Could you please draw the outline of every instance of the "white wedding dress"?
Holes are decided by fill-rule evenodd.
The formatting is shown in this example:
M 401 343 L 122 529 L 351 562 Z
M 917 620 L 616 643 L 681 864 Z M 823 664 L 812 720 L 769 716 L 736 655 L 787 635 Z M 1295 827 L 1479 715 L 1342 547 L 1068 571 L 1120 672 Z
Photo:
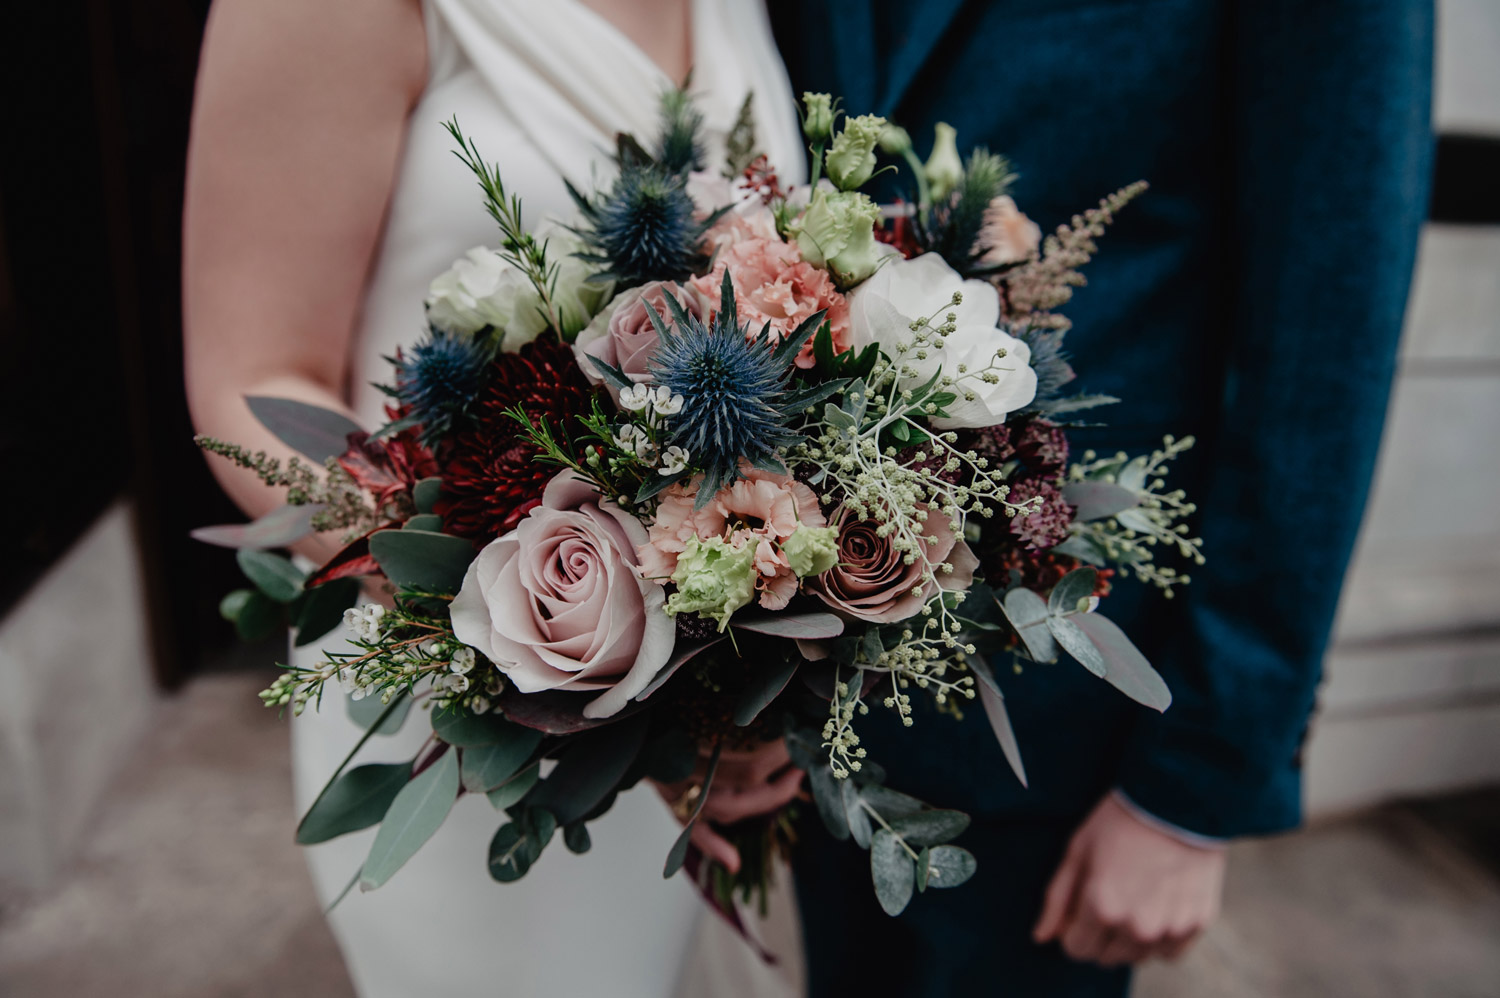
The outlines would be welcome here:
M 666 882 L 659 871 L 679 827 L 651 788 L 624 793 L 610 813 L 590 825 L 593 849 L 580 857 L 567 852 L 559 837 L 525 878 L 513 884 L 493 883 L 485 871 L 489 839 L 505 819 L 481 794 L 461 797 L 444 826 L 388 884 L 366 895 L 352 890 L 329 919 L 362 998 L 470 998 L 474 996 L 661 998 L 668 996 L 770 996 L 796 993 L 801 970 L 795 920 L 784 877 L 768 942 L 783 958 L 778 970 L 767 969 L 702 903 L 682 875 Z M 365 299 L 350 366 L 351 403 L 371 428 L 382 422 L 383 396 L 370 385 L 390 380 L 386 357 L 421 334 L 427 284 L 471 247 L 499 242 L 473 178 L 456 158 L 441 122 L 455 117 L 486 159 L 499 164 L 508 190 L 522 196 L 528 225 L 549 214 L 574 217 L 562 178 L 585 190 L 609 174 L 608 152 L 618 131 L 631 131 L 646 141 L 657 132 L 657 96 L 670 82 L 664 73 L 618 29 L 576 0 L 424 0 L 430 80 L 411 116 L 403 157 Z M 693 89 L 707 120 L 711 169 L 722 163 L 723 139 L 746 92 L 753 92 L 759 144 L 789 181 L 800 181 L 804 160 L 791 92 L 759 0 L 694 0 L 692 5 Z M 360 734 L 337 694 L 292 723 L 295 801 L 304 810 Z M 343 890 L 367 854 L 374 832 L 368 829 L 306 850 L 315 885 L 325 905 Z M 415 711 L 397 735 L 373 737 L 357 761 L 401 761 L 414 757 L 430 728 Z M 299 665 L 317 661 L 315 648 L 293 654 Z

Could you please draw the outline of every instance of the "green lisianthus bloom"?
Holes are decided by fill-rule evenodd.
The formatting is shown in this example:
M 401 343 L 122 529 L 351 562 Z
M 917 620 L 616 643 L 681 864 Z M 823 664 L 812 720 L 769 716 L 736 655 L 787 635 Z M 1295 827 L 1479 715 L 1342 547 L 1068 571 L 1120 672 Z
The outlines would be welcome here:
M 812 527 L 800 525 L 782 545 L 782 551 L 786 556 L 790 567 L 799 578 L 818 575 L 831 569 L 838 562 L 838 529 L 834 527 Z
M 826 142 L 831 138 L 834 121 L 831 95 L 827 93 L 817 93 L 808 91 L 803 93 L 803 101 L 805 108 L 803 123 L 804 134 L 811 143 Z
M 757 573 L 754 564 L 754 548 L 748 545 L 738 548 L 730 546 L 721 538 L 715 537 L 705 541 L 693 536 L 679 556 L 672 578 L 678 589 L 667 599 L 664 609 L 669 616 L 691 611 L 716 621 L 720 632 L 725 631 L 732 613 L 752 601 Z
M 828 178 L 839 188 L 846 191 L 857 189 L 873 175 L 876 163 L 874 149 L 886 125 L 884 117 L 872 115 L 863 115 L 845 120 L 844 127 L 835 139 L 825 158 Z
M 956 129 L 944 122 L 939 122 L 935 127 L 935 138 L 933 150 L 926 163 L 924 170 L 934 199 L 940 200 L 956 188 L 963 176 L 963 164 L 956 145 Z
M 852 191 L 831 192 L 820 188 L 814 192 L 806 212 L 789 227 L 804 260 L 829 271 L 841 289 L 860 283 L 874 273 L 883 255 L 881 246 L 874 236 L 874 229 L 881 217 L 879 206 L 865 194 Z
M 908 132 L 900 126 L 892 123 L 887 123 L 880 133 L 879 144 L 882 150 L 890 155 L 904 155 L 911 147 L 911 140 Z

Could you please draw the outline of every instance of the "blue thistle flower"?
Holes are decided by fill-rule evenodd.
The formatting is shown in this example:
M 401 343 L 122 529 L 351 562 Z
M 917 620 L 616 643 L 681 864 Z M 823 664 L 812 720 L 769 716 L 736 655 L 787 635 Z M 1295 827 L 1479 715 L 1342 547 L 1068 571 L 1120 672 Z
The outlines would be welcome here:
M 830 382 L 805 388 L 789 388 L 794 359 L 801 346 L 823 322 L 822 311 L 810 317 L 778 344 L 772 344 L 768 326 L 756 337 L 738 323 L 732 280 L 726 271 L 722 285 L 720 310 L 710 325 L 687 313 L 671 295 L 666 297 L 673 314 L 672 327 L 653 311 L 649 312 L 662 340 L 649 370 L 657 383 L 683 399 L 682 410 L 673 418 L 671 443 L 688 450 L 691 465 L 703 473 L 696 504 L 704 506 L 715 492 L 738 478 L 742 461 L 767 470 L 785 472 L 776 451 L 801 439 L 787 425 L 809 406 L 837 392 L 844 382 Z
M 569 190 L 586 222 L 580 233 L 592 251 L 580 257 L 609 267 L 609 275 L 628 287 L 656 280 L 681 280 L 690 276 L 701 257 L 700 248 L 703 235 L 716 216 L 700 221 L 694 219 L 694 205 L 687 192 L 685 178 L 658 165 L 633 160 L 622 162 L 621 170 L 609 192 L 600 194 L 590 201 L 569 184 Z
M 396 386 L 391 393 L 408 411 L 407 419 L 421 426 L 420 438 L 423 444 L 430 447 L 447 435 L 463 420 L 470 405 L 483 386 L 486 370 L 493 357 L 493 341 L 486 337 L 460 336 L 430 326 L 428 337 L 396 358 Z

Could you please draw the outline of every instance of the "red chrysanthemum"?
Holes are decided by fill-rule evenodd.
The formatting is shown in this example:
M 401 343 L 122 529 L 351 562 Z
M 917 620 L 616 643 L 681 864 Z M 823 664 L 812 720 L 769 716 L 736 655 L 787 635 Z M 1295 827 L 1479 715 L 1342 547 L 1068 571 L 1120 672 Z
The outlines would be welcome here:
M 444 453 L 443 496 L 436 506 L 446 530 L 482 544 L 512 529 L 529 510 L 539 504 L 544 487 L 559 469 L 537 461 L 538 453 L 506 411 L 518 406 L 537 424 L 544 420 L 555 428 L 590 411 L 594 391 L 578 368 L 571 350 L 547 333 L 515 354 L 501 354 L 492 365 L 488 382 L 470 409 L 473 424 L 450 439 Z

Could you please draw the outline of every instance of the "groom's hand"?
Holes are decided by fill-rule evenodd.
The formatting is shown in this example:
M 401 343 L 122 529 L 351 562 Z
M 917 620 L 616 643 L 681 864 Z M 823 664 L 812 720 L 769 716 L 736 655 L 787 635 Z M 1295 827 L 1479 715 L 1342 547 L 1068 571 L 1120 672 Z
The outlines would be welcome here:
M 1048 888 L 1033 938 L 1040 944 L 1056 939 L 1071 958 L 1115 967 L 1151 957 L 1176 958 L 1218 914 L 1225 866 L 1224 849 L 1192 846 L 1139 820 L 1110 794 L 1104 798 L 1074 834 L 1065 855 Z

